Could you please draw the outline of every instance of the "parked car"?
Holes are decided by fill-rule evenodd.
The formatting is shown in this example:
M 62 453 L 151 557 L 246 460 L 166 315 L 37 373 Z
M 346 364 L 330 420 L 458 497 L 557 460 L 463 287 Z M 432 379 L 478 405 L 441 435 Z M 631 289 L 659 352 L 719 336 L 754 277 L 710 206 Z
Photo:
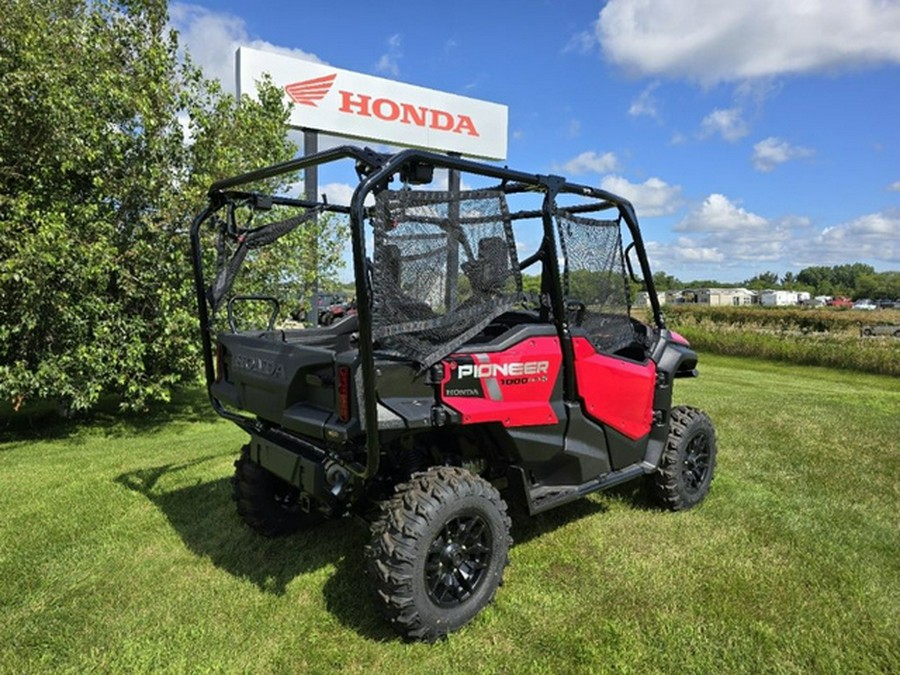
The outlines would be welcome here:
M 881 325 L 869 325 L 861 327 L 860 332 L 863 337 L 879 336 L 886 336 L 890 335 L 896 338 L 900 338 L 900 325 L 891 325 L 883 324 Z
M 853 309 L 858 310 L 873 310 L 877 309 L 877 305 L 873 301 L 869 299 L 862 299 L 855 302 L 852 306 Z
M 897 305 L 894 301 L 888 298 L 882 298 L 875 301 L 876 306 L 880 309 L 891 309 L 896 307 Z
M 838 296 L 833 298 L 829 301 L 827 303 L 829 306 L 841 308 L 850 308 L 853 306 L 852 299 L 840 296 Z

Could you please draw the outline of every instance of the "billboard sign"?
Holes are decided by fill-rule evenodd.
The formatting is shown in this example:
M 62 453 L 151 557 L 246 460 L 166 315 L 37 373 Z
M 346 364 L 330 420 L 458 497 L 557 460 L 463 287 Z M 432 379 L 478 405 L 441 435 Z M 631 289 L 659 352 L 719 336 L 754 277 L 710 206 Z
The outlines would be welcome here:
M 236 58 L 238 94 L 255 92 L 255 82 L 268 72 L 277 86 L 282 87 L 294 105 L 289 124 L 295 127 L 390 144 L 428 149 L 496 160 L 505 159 L 507 150 L 508 107 L 502 105 L 354 72 L 278 54 L 240 46 Z

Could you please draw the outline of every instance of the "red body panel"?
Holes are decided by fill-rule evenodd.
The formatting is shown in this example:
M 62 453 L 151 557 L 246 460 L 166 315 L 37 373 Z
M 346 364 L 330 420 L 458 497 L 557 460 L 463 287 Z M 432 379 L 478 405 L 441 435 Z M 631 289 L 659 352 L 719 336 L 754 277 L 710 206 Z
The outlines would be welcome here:
M 673 341 L 675 342 L 689 347 L 690 345 L 689 341 L 684 337 L 678 333 L 670 330 L 669 333 Z
M 454 354 L 443 361 L 444 375 L 441 385 L 441 397 L 443 402 L 461 414 L 463 424 L 474 424 L 488 422 L 499 422 L 508 427 L 553 424 L 559 421 L 550 404 L 551 395 L 559 375 L 562 360 L 558 337 L 536 337 L 526 339 L 501 352 L 470 353 Z
M 575 367 L 578 393 L 584 404 L 586 414 L 634 440 L 649 433 L 653 417 L 653 400 L 656 378 L 656 365 L 651 361 L 643 364 L 599 354 L 587 338 L 575 337 L 573 341 L 575 356 Z

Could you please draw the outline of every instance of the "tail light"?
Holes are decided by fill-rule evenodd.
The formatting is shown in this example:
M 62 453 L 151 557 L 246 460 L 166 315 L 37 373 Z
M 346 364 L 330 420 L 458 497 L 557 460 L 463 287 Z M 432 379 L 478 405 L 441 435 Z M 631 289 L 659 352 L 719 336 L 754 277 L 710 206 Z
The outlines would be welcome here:
M 338 366 L 337 388 L 338 398 L 338 415 L 340 420 L 345 423 L 349 421 L 351 416 L 350 393 L 350 379 L 351 375 L 349 366 Z

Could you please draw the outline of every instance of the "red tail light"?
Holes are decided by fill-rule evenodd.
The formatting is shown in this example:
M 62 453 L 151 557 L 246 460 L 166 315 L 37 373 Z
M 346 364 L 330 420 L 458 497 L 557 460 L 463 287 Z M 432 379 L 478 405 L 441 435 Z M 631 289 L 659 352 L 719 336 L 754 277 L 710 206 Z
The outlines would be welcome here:
M 338 366 L 338 373 L 337 389 L 338 397 L 338 411 L 339 419 L 343 422 L 349 422 L 351 415 L 350 392 L 350 368 L 346 366 Z

